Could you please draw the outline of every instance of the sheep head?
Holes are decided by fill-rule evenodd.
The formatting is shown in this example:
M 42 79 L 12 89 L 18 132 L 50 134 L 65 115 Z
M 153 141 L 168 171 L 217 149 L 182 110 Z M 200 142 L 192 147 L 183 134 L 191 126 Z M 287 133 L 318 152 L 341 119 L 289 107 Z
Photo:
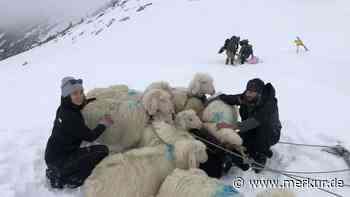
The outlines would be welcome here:
M 216 94 L 215 93 L 215 88 L 213 84 L 213 78 L 209 75 L 205 73 L 197 73 L 192 80 L 189 85 L 188 90 L 190 96 L 202 96 L 207 94 L 212 95 Z
M 208 156 L 206 152 L 206 146 L 201 142 L 197 140 L 181 140 L 175 142 L 175 164 L 177 168 L 186 169 L 194 168 L 198 168 L 200 163 L 204 163 L 208 160 Z
M 171 95 L 167 92 L 163 90 L 159 89 L 151 89 L 143 95 L 142 101 L 143 105 L 148 113 L 150 115 L 154 115 L 158 113 L 167 114 L 173 114 L 175 113 L 173 104 L 171 100 Z
M 156 82 L 151 83 L 149 86 L 147 86 L 146 90 L 145 88 L 145 93 L 153 89 L 158 89 L 163 90 L 169 93 L 170 95 L 171 93 L 171 91 L 172 89 L 169 83 L 165 81 L 158 81 Z
M 179 128 L 187 131 L 193 129 L 198 129 L 202 128 L 202 123 L 200 119 L 194 110 L 190 109 L 191 110 L 186 110 L 178 113 L 175 118 L 175 126 Z

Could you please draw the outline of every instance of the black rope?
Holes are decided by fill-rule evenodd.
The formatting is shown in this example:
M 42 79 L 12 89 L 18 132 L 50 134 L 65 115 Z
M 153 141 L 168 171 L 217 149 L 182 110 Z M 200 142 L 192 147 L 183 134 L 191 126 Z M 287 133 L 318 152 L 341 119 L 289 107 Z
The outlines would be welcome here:
M 313 147 L 326 148 L 334 148 L 334 146 L 321 145 L 311 144 L 307 144 L 297 143 L 282 141 L 277 142 L 280 144 L 296 145 L 297 146 Z
M 348 168 L 346 169 L 333 170 L 327 171 L 291 171 L 279 170 L 279 172 L 294 174 L 323 174 L 338 173 L 350 171 L 350 168 Z M 233 155 L 241 158 L 244 159 L 243 156 L 237 153 L 231 151 L 222 147 L 207 140 L 194 134 L 192 134 L 194 137 L 204 141 L 220 149 Z
M 254 164 L 258 167 L 251 167 L 261 169 L 272 172 L 281 174 L 290 178 L 301 181 L 299 180 L 301 179 L 294 178 L 299 176 L 291 174 L 289 174 L 284 172 L 280 170 L 277 170 L 265 167 L 265 166 L 257 162 L 253 161 L 251 161 L 251 164 Z M 198 139 L 214 146 L 226 152 L 243 159 L 244 160 L 246 159 L 241 155 L 237 153 L 231 151 L 216 144 L 212 143 L 209 141 L 192 133 L 193 136 Z M 326 192 L 335 196 L 340 197 L 344 197 L 340 195 L 331 191 L 322 188 L 316 187 L 321 191 Z
M 337 173 L 346 172 L 350 171 L 349 167 L 348 169 L 333 170 L 327 171 L 288 171 L 282 170 L 280 171 L 286 173 L 301 174 L 324 174 Z

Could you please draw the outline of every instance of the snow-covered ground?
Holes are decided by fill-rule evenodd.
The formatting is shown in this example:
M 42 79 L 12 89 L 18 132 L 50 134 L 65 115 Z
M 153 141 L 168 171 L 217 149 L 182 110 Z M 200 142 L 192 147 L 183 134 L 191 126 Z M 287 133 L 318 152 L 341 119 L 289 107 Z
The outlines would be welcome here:
M 334 145 L 339 141 L 350 148 L 349 122 L 350 100 L 349 78 L 350 52 L 350 28 L 345 24 L 350 16 L 350 3 L 346 0 L 311 0 L 307 1 L 295 0 L 272 0 L 268 1 L 246 0 L 200 0 L 196 1 L 176 0 L 166 0 L 142 1 L 130 0 L 122 8 L 108 9 L 104 15 L 98 18 L 93 18 L 74 28 L 67 35 L 40 47 L 0 62 L 0 89 L 1 93 L 0 106 L 0 197 L 48 197 L 52 196 L 73 197 L 83 196 L 80 191 L 50 191 L 46 185 L 44 174 L 45 167 L 43 153 L 47 139 L 50 134 L 56 108 L 59 104 L 61 78 L 68 75 L 83 78 L 86 89 L 117 84 L 128 84 L 131 88 L 142 89 L 152 81 L 165 80 L 177 86 L 186 86 L 195 72 L 206 72 L 214 77 L 217 90 L 228 93 L 238 93 L 243 91 L 247 81 L 254 77 L 259 77 L 276 86 L 283 129 L 282 140 L 302 143 Z M 347 168 L 343 160 L 314 148 L 296 147 L 279 144 L 274 147 L 276 154 L 268 165 L 273 169 L 304 171 L 318 171 L 342 169 Z M 225 39 L 234 34 L 249 39 L 255 48 L 255 54 L 263 59 L 263 63 L 255 65 L 233 66 L 224 66 L 224 56 L 216 54 Z M 223 180 L 230 184 L 234 176 L 239 175 L 246 179 L 269 177 L 276 177 L 282 181 L 285 177 L 268 172 L 264 172 L 258 176 L 251 172 L 244 173 L 234 169 Z M 300 36 L 311 50 L 307 53 L 296 54 L 293 42 L 296 36 Z M 307 175 L 319 178 L 339 178 L 350 184 L 350 172 L 324 175 Z M 298 196 L 328 196 L 330 195 L 315 189 L 297 189 Z M 343 196 L 350 195 L 350 188 L 329 189 Z M 253 196 L 259 190 L 246 187 L 241 190 L 248 196 Z M 138 12 L 139 7 L 151 2 L 153 4 Z M 29 63 L 22 67 L 24 61 Z

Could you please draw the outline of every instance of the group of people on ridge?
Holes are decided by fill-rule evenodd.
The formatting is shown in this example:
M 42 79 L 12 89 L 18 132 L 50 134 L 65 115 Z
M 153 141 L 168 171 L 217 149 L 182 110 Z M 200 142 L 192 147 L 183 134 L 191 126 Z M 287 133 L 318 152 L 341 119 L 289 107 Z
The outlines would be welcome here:
M 218 53 L 220 54 L 226 51 L 226 56 L 227 56 L 225 65 L 231 64 L 232 65 L 236 64 L 235 63 L 235 56 L 238 55 L 238 57 L 241 64 L 244 64 L 250 56 L 253 56 L 253 48 L 251 44 L 249 44 L 249 40 L 245 39 L 244 40 L 240 40 L 240 37 L 234 36 L 232 36 L 229 40 L 229 38 L 225 40 L 224 46 L 221 47 Z M 240 45 L 240 50 L 239 48 Z

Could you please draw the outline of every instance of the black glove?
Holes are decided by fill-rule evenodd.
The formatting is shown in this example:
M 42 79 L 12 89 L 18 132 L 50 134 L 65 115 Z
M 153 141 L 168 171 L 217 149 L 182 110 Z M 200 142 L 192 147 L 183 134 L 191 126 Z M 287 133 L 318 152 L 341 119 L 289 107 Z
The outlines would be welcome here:
M 95 98 L 89 98 L 88 100 L 87 98 L 84 102 L 82 107 L 84 107 L 91 102 L 96 101 L 94 100 L 98 100 Z
M 86 104 L 87 104 L 96 100 L 98 99 L 96 98 L 90 98 L 86 100 Z

